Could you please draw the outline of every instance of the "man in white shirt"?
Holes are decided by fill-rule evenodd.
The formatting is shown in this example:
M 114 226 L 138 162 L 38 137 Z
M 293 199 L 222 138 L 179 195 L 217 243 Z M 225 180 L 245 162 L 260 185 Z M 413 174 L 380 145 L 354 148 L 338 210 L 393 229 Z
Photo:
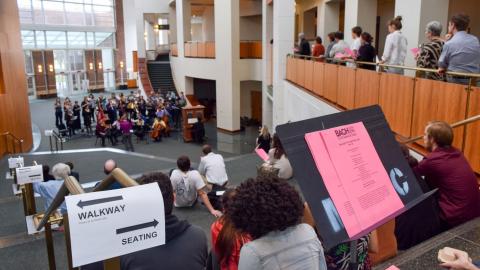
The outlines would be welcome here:
M 363 31 L 363 30 L 360 26 L 356 26 L 352 28 L 352 34 L 353 42 L 351 46 L 350 47 L 351 52 L 354 54 L 349 56 L 355 60 L 358 55 L 359 50 L 361 46 L 361 35 Z M 353 63 L 347 63 L 347 66 L 353 68 L 357 66 Z
M 198 169 L 199 173 L 204 176 L 207 184 L 211 190 L 211 185 L 226 186 L 227 182 L 228 182 L 228 178 L 223 157 L 219 154 L 212 153 L 212 147 L 209 145 L 203 145 L 202 151 L 204 155 L 201 159 Z
M 212 215 L 219 217 L 223 214 L 219 211 L 214 209 L 205 191 L 206 186 L 199 172 L 195 170 L 190 170 L 190 159 L 186 156 L 180 156 L 177 161 L 177 167 L 179 168 L 173 171 L 170 178 L 174 192 L 174 203 L 175 207 L 190 207 L 194 205 L 199 197 Z

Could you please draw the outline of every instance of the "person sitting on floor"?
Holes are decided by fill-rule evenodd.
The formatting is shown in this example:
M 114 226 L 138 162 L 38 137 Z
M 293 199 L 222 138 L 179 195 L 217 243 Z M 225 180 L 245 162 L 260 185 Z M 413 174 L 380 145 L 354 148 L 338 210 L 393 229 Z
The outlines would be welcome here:
M 219 211 L 214 209 L 212 206 L 205 190 L 206 186 L 199 172 L 195 170 L 191 170 L 189 157 L 185 156 L 180 156 L 177 161 L 177 165 L 178 169 L 173 170 L 170 177 L 175 195 L 175 201 L 174 205 L 177 207 L 190 207 L 194 205 L 199 197 L 212 215 L 219 217 L 223 214 Z
M 276 177 L 258 177 L 254 179 L 249 179 L 236 188 L 236 193 L 226 213 L 228 218 L 232 221 L 236 229 L 249 234 L 253 240 L 241 247 L 238 270 L 263 269 L 285 269 L 308 270 L 323 270 L 327 269 L 322 245 L 317 236 L 314 229 L 311 225 L 301 222 L 304 214 L 304 206 L 298 192 L 288 183 Z
M 159 172 L 144 175 L 137 180 L 142 184 L 157 183 L 160 189 L 164 203 L 166 236 L 166 241 L 165 245 L 158 246 L 144 250 L 125 255 L 120 258 L 120 265 L 122 270 L 132 269 L 153 270 L 171 269 L 182 270 L 203 270 L 206 264 L 208 253 L 207 239 L 202 229 L 183 220 L 179 220 L 176 216 L 172 214 L 174 199 L 175 198 L 173 188 L 168 176 Z
M 414 167 L 414 171 L 418 176 L 423 176 L 431 188 L 438 188 L 438 201 L 440 209 L 440 217 L 442 224 L 442 228 L 446 230 L 480 216 L 480 191 L 475 174 L 463 154 L 452 145 L 454 137 L 453 131 L 451 127 L 448 123 L 441 121 L 433 121 L 428 124 L 425 129 L 424 142 L 429 153 L 418 165 Z
M 284 179 L 290 179 L 293 175 L 293 170 L 289 161 L 286 155 L 280 140 L 276 132 L 273 136 L 272 144 L 272 148 L 268 152 L 269 159 L 261 166 L 272 166 L 278 170 L 278 177 Z
M 211 191 L 212 186 L 216 185 L 221 187 L 225 187 L 228 182 L 228 178 L 223 157 L 219 154 L 212 152 L 212 147 L 208 144 L 203 146 L 202 151 L 205 156 L 201 157 L 198 169 L 199 173 L 203 176 L 207 184 L 207 186 Z
M 203 143 L 204 141 L 205 133 L 205 129 L 204 125 L 200 116 L 197 116 L 197 122 L 194 123 L 191 130 L 192 136 L 193 141 L 197 143 Z

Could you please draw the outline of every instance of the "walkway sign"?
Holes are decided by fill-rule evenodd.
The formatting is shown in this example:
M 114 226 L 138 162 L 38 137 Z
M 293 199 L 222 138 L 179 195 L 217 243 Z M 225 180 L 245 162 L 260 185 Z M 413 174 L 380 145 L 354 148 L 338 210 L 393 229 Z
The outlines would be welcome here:
M 78 195 L 67 196 L 66 201 L 70 231 L 73 265 L 75 267 L 127 254 L 165 244 L 165 220 L 163 200 L 161 192 L 157 184 L 150 184 L 108 191 L 87 193 Z
M 22 184 L 32 183 L 37 182 L 42 182 L 43 180 L 43 174 L 42 165 L 34 165 L 36 166 L 32 166 L 22 167 L 16 168 L 17 184 L 21 185 Z

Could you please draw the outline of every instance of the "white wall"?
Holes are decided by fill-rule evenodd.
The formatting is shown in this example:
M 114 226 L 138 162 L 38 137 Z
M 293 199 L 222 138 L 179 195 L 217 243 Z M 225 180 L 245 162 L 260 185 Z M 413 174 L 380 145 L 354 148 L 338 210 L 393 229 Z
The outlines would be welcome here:
M 284 116 L 285 122 L 294 122 L 312 118 L 330 114 L 339 112 L 339 110 L 331 106 L 317 98 L 300 89 L 294 85 L 286 81 L 285 80 L 284 85 L 283 94 L 285 103 L 283 103 L 284 109 Z
M 202 33 L 203 31 L 203 41 L 215 41 L 215 31 L 214 10 L 213 6 L 207 6 L 202 16 L 203 18 Z
M 240 84 L 241 98 L 240 105 L 241 111 L 240 109 L 240 114 L 243 118 L 245 116 L 250 118 L 252 109 L 251 106 L 251 92 L 253 91 L 260 92 L 262 88 L 262 84 L 261 81 L 241 81 Z
M 192 23 L 191 26 L 191 41 L 203 41 L 203 24 L 201 23 Z
M 240 17 L 240 40 L 262 40 L 262 16 L 260 15 L 256 15 L 254 16 L 246 16 Z

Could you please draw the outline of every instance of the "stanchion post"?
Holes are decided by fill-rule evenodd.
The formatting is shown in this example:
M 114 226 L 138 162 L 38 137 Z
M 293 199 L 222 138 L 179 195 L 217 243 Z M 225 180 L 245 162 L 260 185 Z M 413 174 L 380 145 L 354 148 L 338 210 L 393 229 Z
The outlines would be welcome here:
M 48 259 L 49 267 L 50 270 L 56 270 L 56 266 L 54 249 L 52 233 L 51 224 L 49 220 L 45 225 L 45 239 L 47 250 Z
M 68 214 L 64 213 L 63 216 L 64 231 L 66 244 L 67 253 L 68 269 L 71 270 L 78 270 L 78 268 L 73 268 L 72 257 L 71 241 L 70 234 L 69 223 L 68 218 Z
M 28 183 L 24 185 L 23 184 L 22 193 L 22 198 L 24 206 L 24 212 L 25 216 L 33 215 L 36 214 L 36 205 L 34 196 L 33 185 L 32 183 Z

